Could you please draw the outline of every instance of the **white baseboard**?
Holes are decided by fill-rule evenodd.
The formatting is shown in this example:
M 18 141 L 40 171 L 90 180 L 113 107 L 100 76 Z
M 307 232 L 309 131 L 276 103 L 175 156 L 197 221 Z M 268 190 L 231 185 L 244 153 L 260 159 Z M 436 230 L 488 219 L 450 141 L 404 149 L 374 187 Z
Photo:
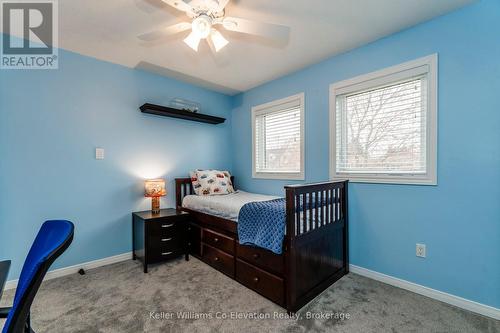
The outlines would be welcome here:
M 433 289 L 417 284 L 364 268 L 354 265 L 349 265 L 350 272 L 391 285 L 434 299 L 442 302 L 447 303 L 466 310 L 499 320 L 500 320 L 500 309 L 469 300 L 450 294 Z
M 48 271 L 44 279 L 44 281 L 76 273 L 82 268 L 85 270 L 91 269 L 104 266 L 115 263 L 127 260 L 132 259 L 132 252 L 128 252 L 122 254 L 83 263 L 62 268 Z M 11 289 L 15 289 L 17 287 L 18 279 L 14 280 L 7 281 L 5 286 L 5 290 Z

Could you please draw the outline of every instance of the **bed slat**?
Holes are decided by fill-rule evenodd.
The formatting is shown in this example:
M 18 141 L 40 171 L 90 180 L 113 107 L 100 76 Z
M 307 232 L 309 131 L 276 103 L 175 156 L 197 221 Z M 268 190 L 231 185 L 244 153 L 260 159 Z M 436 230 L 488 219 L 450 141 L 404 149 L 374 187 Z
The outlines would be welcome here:
M 295 225 L 295 230 L 294 235 L 298 234 L 297 233 L 297 230 L 299 230 L 301 221 L 300 200 L 300 194 L 299 196 L 295 196 L 295 216 L 296 214 L 295 220 L 294 227 Z
M 303 212 L 301 221 L 302 227 L 301 229 L 297 231 L 297 235 L 299 235 L 305 231 L 306 229 L 307 211 L 306 203 L 307 201 L 307 194 L 302 194 L 302 212 Z

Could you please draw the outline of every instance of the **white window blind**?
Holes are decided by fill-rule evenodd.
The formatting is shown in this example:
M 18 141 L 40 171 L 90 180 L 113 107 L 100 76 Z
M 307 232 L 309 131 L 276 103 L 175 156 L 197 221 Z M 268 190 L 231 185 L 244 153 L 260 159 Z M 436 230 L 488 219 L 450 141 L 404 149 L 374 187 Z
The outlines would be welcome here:
M 302 95 L 298 95 L 289 98 L 253 108 L 254 154 L 254 177 L 294 179 L 303 177 L 303 163 L 302 154 L 303 146 L 302 142 L 303 100 Z
M 426 98 L 422 88 L 425 84 L 426 77 L 420 77 L 403 82 L 351 95 L 341 95 L 337 97 L 337 109 L 341 112 L 337 118 L 337 172 L 378 173 L 382 172 L 393 173 L 426 173 L 426 144 L 425 140 L 426 126 Z
M 335 108 L 334 117 L 334 177 L 363 181 L 435 184 L 436 119 L 434 105 L 430 100 L 435 101 L 436 82 L 432 82 L 434 70 L 429 63 L 417 64 L 412 68 L 405 69 L 391 68 L 394 73 L 380 72 L 381 76 L 371 75 L 369 80 L 363 79 L 334 87 Z

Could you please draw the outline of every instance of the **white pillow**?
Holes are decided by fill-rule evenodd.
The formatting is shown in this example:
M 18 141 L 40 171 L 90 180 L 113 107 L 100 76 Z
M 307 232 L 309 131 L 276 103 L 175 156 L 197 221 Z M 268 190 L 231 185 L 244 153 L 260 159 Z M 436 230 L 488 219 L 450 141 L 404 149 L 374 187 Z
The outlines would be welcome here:
M 223 195 L 227 194 L 234 193 L 234 189 L 231 181 L 231 177 L 228 171 L 210 170 L 196 170 L 196 185 L 193 181 L 193 187 L 194 189 L 196 186 L 195 193 L 198 195 Z M 191 177 L 192 181 L 194 177 Z

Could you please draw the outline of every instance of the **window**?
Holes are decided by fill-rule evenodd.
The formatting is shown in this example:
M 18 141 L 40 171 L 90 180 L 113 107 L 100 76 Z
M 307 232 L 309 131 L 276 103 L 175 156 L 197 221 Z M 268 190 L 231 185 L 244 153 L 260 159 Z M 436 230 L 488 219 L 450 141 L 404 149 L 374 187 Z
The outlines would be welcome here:
M 252 108 L 253 155 L 253 177 L 258 178 L 281 179 L 304 179 L 304 93 L 258 106 Z
M 334 84 L 330 86 L 330 119 L 331 175 L 332 179 L 347 178 L 353 181 L 366 182 L 437 185 L 436 169 L 437 139 L 437 54 Z

